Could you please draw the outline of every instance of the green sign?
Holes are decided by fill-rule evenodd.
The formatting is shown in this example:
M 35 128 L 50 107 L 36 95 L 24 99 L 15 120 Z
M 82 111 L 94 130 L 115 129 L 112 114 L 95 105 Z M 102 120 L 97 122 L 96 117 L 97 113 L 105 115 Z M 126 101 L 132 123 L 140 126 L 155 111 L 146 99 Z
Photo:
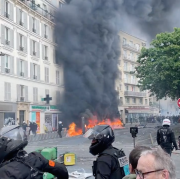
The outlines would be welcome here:
M 32 109 L 39 109 L 43 110 L 47 109 L 48 106 L 32 106 Z
M 51 106 L 32 106 L 32 109 L 37 110 L 58 110 L 58 107 L 54 105 L 49 105 Z
M 50 109 L 58 109 L 57 106 L 50 106 Z

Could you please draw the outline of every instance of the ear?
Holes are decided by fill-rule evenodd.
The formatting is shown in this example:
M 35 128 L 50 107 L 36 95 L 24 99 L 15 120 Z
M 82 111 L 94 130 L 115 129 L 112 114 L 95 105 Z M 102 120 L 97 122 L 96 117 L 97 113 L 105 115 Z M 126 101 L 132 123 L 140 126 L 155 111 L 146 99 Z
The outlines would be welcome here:
M 163 170 L 162 173 L 162 178 L 165 179 L 169 179 L 169 172 L 167 170 Z
M 130 173 L 134 173 L 134 170 L 131 164 L 129 164 L 129 169 Z

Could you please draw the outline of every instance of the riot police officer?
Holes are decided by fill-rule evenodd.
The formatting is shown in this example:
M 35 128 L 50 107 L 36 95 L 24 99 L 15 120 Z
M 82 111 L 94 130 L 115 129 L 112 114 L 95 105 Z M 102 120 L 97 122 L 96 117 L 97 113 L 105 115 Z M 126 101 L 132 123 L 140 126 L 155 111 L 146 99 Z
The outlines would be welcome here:
M 41 179 L 43 178 L 43 174 L 44 172 L 48 172 L 54 175 L 59 179 L 68 179 L 68 173 L 66 168 L 63 164 L 57 163 L 53 161 L 45 159 L 40 153 L 34 152 L 28 154 L 23 150 L 24 148 L 28 143 L 28 141 L 22 140 L 16 140 L 1 136 L 0 139 L 0 174 L 1 178 L 6 179 L 12 178 L 15 179 L 23 178 L 24 179 Z
M 115 139 L 115 137 L 114 133 L 112 129 L 109 125 L 98 125 L 93 128 L 94 129 L 90 129 L 84 134 L 84 138 L 85 137 L 92 140 L 92 142 L 89 148 L 89 152 L 93 155 L 98 155 L 97 160 L 93 162 L 93 174 L 95 177 L 95 179 L 122 179 L 125 175 L 130 173 L 125 169 L 128 165 L 128 161 L 123 151 L 115 148 L 112 145 Z
M 158 128 L 157 135 L 157 140 L 158 146 L 159 144 L 162 148 L 163 149 L 169 154 L 171 155 L 173 148 L 174 146 L 177 151 L 178 148 L 175 138 L 174 134 L 170 127 L 171 122 L 170 121 L 169 119 L 164 119 L 163 122 L 162 126 L 163 125 L 159 130 Z

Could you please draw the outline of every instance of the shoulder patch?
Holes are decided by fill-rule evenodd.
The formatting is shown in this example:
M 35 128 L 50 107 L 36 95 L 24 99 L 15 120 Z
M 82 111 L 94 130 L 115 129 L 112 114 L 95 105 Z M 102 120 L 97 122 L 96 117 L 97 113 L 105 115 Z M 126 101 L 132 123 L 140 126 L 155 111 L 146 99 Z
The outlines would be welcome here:
M 55 162 L 51 160 L 49 160 L 49 166 L 54 167 L 55 167 Z

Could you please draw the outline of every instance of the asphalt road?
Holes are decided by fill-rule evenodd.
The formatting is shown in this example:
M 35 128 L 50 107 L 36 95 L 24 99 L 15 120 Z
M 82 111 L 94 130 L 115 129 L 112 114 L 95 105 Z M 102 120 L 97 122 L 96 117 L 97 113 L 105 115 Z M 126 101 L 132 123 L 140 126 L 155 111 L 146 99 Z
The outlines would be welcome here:
M 67 152 L 71 152 L 76 154 L 76 164 L 73 166 L 69 166 L 67 167 L 69 172 L 75 171 L 80 169 L 82 168 L 87 172 L 91 172 L 91 168 L 93 160 L 96 158 L 89 153 L 89 149 L 90 141 L 82 136 L 74 136 L 76 137 L 71 137 L 55 139 L 52 139 L 44 141 L 33 142 L 29 143 L 27 147 L 26 146 L 26 151 L 29 152 L 36 150 L 37 148 L 44 147 L 52 147 L 57 146 L 59 154 Z M 113 144 L 116 148 L 123 149 L 127 156 L 128 156 L 130 152 L 133 148 L 133 140 L 129 131 L 129 126 L 127 126 L 127 127 L 123 129 L 119 129 L 115 130 L 115 141 Z M 154 128 L 154 125 L 147 125 L 147 128 L 145 128 L 139 129 L 139 132 L 135 141 L 139 144 L 148 146 L 151 145 L 150 134 L 151 132 L 152 134 L 158 130 Z M 180 151 L 176 151 L 176 155 L 174 152 L 172 155 L 172 159 L 177 167 L 180 161 Z M 177 173 L 177 179 L 180 179 L 180 170 L 178 167 L 176 171 Z

